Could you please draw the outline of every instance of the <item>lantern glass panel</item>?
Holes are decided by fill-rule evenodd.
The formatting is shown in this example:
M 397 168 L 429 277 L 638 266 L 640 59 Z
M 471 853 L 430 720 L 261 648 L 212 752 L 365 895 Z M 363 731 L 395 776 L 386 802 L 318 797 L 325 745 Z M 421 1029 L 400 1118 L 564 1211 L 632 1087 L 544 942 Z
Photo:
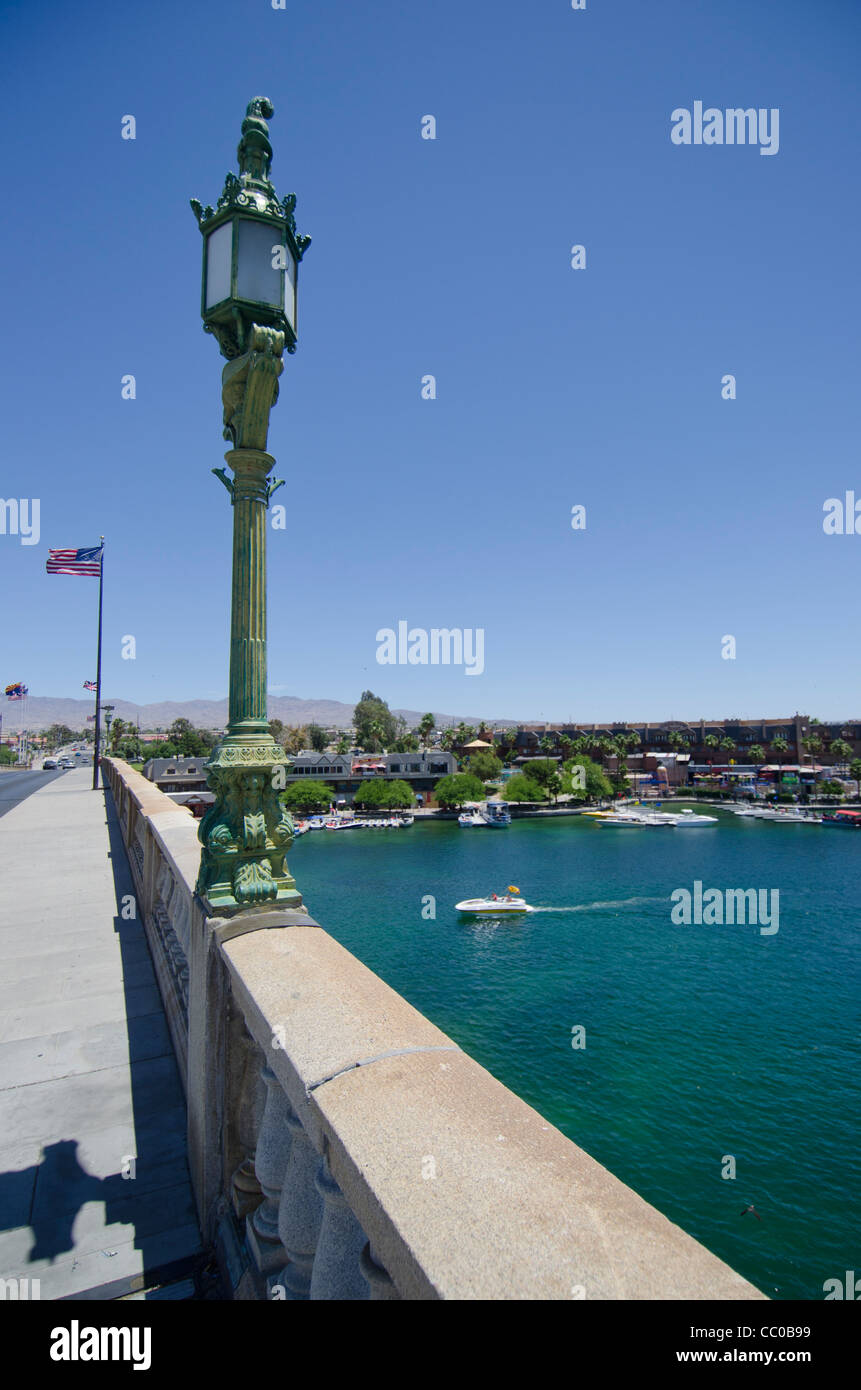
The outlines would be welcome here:
M 278 228 L 263 222 L 244 218 L 239 220 L 239 236 L 237 266 L 237 298 L 261 303 L 280 308 L 282 304 L 282 270 L 279 266 L 286 254 Z
M 290 326 L 294 333 L 296 332 L 296 264 L 289 250 L 285 247 L 286 268 L 284 274 L 284 312 Z
M 207 254 L 206 299 L 206 309 L 231 297 L 231 284 L 232 222 L 227 222 L 208 235 L 206 245 Z

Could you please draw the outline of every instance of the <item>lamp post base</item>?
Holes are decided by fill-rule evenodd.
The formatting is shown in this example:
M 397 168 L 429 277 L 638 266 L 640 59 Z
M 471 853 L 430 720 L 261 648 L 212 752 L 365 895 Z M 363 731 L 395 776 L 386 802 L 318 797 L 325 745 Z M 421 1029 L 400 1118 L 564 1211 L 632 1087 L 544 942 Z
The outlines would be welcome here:
M 203 847 L 196 891 L 218 915 L 226 916 L 256 908 L 297 908 L 303 899 L 286 867 L 286 855 L 293 842 L 293 820 L 279 800 L 278 787 L 283 787 L 286 755 L 268 732 L 231 729 L 214 751 L 207 764 L 207 781 L 217 800 L 202 819 L 198 834 Z

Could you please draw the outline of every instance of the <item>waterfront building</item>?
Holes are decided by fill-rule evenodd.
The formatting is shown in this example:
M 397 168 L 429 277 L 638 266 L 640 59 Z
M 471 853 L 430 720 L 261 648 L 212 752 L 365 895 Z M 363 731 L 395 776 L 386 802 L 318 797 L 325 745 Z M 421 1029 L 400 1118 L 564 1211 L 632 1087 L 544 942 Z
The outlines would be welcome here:
M 368 777 L 405 780 L 415 793 L 422 793 L 425 799 L 440 778 L 457 771 L 457 760 L 452 753 L 426 749 L 407 753 L 398 753 L 358 755 L 337 755 L 329 753 L 301 752 L 291 759 L 286 775 L 286 786 L 309 777 L 332 786 L 336 794 L 336 800 L 351 803 L 355 793 Z
M 592 739 L 597 750 L 603 742 L 634 733 L 642 746 L 665 756 L 683 741 L 685 750 L 695 762 L 714 763 L 719 755 L 721 760 L 750 761 L 748 750 L 757 745 L 762 746 L 770 763 L 778 763 L 781 757 L 772 745 L 781 738 L 789 745 L 784 754 L 785 761 L 810 766 L 809 740 L 813 738 L 821 742 L 815 754 L 817 760 L 832 763 L 836 760 L 828 757 L 830 745 L 840 739 L 852 748 L 852 758 L 861 757 L 861 720 L 817 722 L 808 715 L 797 713 L 790 717 L 753 719 L 639 721 L 600 723 L 565 722 L 522 725 L 518 727 L 515 746 L 517 755 L 539 756 L 549 745 L 554 753 L 562 752 L 565 740 Z M 509 732 L 500 730 L 494 736 L 498 745 L 505 746 Z M 714 739 L 725 742 L 719 753 Z

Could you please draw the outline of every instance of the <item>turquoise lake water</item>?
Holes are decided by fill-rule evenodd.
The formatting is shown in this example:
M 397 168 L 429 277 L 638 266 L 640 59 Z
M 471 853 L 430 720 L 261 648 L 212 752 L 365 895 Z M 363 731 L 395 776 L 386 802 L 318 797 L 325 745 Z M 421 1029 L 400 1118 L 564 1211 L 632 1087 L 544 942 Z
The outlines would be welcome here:
M 823 1299 L 823 1281 L 860 1268 L 858 1127 L 861 996 L 858 961 L 861 833 L 836 828 L 763 824 L 702 808 L 719 816 L 719 826 L 692 830 L 607 830 L 578 818 L 516 821 L 506 830 L 462 830 L 453 822 L 422 823 L 401 831 L 312 832 L 295 841 L 289 865 L 312 913 L 324 928 L 520 1096 L 609 1169 L 773 1298 Z M 672 925 L 670 893 L 697 880 L 706 888 L 779 888 L 779 931 L 763 936 L 755 926 Z M 511 882 L 540 912 L 498 924 L 464 919 L 453 908 L 463 898 L 505 889 Z M 572 1049 L 572 1027 L 586 1027 L 586 1048 Z M 721 1178 L 724 1155 L 735 1156 L 736 1179 Z M 436 920 L 422 918 L 423 896 L 436 898 Z M 761 1219 L 740 1212 L 752 1202 Z

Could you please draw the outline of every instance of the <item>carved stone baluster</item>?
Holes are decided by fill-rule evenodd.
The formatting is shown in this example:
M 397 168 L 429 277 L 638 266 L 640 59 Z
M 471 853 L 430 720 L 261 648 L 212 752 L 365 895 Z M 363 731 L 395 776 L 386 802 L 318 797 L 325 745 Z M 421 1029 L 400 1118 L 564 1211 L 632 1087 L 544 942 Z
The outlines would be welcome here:
M 261 1128 L 265 1089 L 262 1078 L 261 1054 L 242 1024 L 237 1020 L 235 1048 L 241 1061 L 237 1063 L 238 1081 L 238 1095 L 236 1129 L 236 1143 L 242 1158 L 232 1175 L 231 1192 L 234 1211 L 240 1220 L 249 1214 L 261 1203 L 262 1191 L 255 1169 L 255 1158 L 258 1134 Z
M 360 1262 L 361 1272 L 370 1287 L 370 1301 L 391 1301 L 400 1300 L 400 1295 L 386 1270 L 378 1262 L 369 1241 L 361 1251 Z
M 248 1242 L 258 1270 L 264 1277 L 279 1269 L 283 1263 L 284 1253 L 279 1237 L 278 1216 L 284 1176 L 288 1162 L 291 1144 L 291 1132 L 288 1122 L 290 1111 L 289 1103 L 273 1071 L 266 1065 L 261 1073 L 267 1092 L 255 1157 L 255 1173 L 265 1199 L 246 1220 Z
M 324 1202 L 323 1216 L 310 1285 L 310 1300 L 360 1301 L 369 1299 L 369 1287 L 361 1272 L 359 1263 L 362 1250 L 367 1243 L 367 1237 L 331 1173 L 326 1155 L 321 1160 L 315 1180 L 315 1185 Z
M 323 1200 L 314 1182 L 319 1157 L 298 1116 L 292 1111 L 287 1121 L 292 1137 L 288 1162 L 284 1176 L 278 1222 L 279 1235 L 289 1260 L 277 1278 L 287 1300 L 300 1301 L 309 1299 L 312 1272 L 323 1212 Z

